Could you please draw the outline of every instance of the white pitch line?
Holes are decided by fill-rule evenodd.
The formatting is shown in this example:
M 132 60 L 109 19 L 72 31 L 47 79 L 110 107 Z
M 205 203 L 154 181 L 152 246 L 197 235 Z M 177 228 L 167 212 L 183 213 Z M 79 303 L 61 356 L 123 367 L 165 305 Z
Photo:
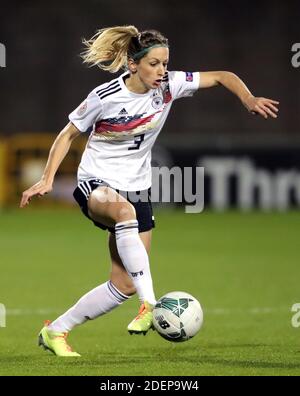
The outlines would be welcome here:
M 16 308 L 12 309 L 7 309 L 6 312 L 7 316 L 22 316 L 37 315 L 41 315 L 58 314 L 59 312 L 63 312 L 63 310 L 60 311 L 56 309 L 43 308 L 35 309 L 27 309 Z

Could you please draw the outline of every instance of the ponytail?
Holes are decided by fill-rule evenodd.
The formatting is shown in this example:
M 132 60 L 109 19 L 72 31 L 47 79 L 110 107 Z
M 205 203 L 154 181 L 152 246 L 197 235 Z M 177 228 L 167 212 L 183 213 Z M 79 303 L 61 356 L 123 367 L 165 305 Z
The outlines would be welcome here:
M 137 37 L 139 33 L 137 27 L 131 25 L 127 26 L 117 26 L 109 28 L 100 29 L 90 40 L 83 40 L 83 42 L 87 48 L 81 55 L 85 63 L 89 64 L 92 66 L 98 66 L 100 69 L 114 73 L 127 65 L 127 55 L 130 43 L 133 37 Z

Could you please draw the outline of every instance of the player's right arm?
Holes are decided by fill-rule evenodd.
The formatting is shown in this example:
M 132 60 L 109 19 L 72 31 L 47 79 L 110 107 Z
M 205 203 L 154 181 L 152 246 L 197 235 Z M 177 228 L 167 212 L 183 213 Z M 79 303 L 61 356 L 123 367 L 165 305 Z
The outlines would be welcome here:
M 29 204 L 30 201 L 33 196 L 42 196 L 46 194 L 52 190 L 53 183 L 56 172 L 69 150 L 72 142 L 81 132 L 70 121 L 63 130 L 59 134 L 51 147 L 47 163 L 40 181 L 25 191 L 23 192 L 20 204 L 20 208 L 22 208 Z

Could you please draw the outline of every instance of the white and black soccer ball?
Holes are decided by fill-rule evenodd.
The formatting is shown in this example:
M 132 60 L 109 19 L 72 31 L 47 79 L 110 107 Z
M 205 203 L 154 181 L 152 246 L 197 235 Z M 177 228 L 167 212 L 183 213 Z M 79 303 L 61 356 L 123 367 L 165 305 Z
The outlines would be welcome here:
M 179 291 L 168 293 L 159 299 L 156 304 L 153 311 L 153 324 L 158 333 L 164 338 L 170 341 L 177 342 L 181 342 L 186 341 L 195 336 L 200 329 L 203 323 L 203 312 L 200 304 L 198 300 L 190 294 Z

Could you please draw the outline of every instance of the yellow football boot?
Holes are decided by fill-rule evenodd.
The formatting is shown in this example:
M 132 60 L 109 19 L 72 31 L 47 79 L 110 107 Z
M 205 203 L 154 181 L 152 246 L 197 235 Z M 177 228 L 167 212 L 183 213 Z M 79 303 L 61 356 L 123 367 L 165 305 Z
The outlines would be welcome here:
M 153 316 L 152 312 L 153 310 L 153 306 L 146 301 L 141 305 L 141 306 L 138 314 L 136 318 L 129 324 L 127 328 L 129 333 L 132 334 L 146 334 L 150 328 L 153 328 Z
M 64 357 L 80 357 L 81 355 L 76 352 L 72 351 L 72 349 L 67 343 L 66 339 L 68 334 L 67 332 L 59 333 L 52 331 L 48 328 L 50 321 L 46 321 L 44 326 L 39 334 L 38 341 L 38 345 L 43 347 L 45 350 L 49 350 L 57 356 Z

